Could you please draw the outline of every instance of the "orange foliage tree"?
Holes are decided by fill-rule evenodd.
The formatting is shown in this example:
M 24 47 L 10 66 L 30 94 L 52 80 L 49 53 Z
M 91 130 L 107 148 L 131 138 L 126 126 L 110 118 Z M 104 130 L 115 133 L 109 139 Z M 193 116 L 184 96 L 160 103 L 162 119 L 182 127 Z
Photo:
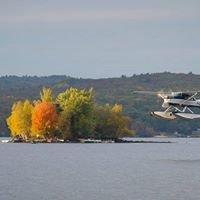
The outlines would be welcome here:
M 53 103 L 49 102 L 42 102 L 37 104 L 33 110 L 32 117 L 32 135 L 33 137 L 42 138 L 52 138 L 55 131 L 57 127 L 58 119 L 58 115 L 56 111 L 56 107 Z

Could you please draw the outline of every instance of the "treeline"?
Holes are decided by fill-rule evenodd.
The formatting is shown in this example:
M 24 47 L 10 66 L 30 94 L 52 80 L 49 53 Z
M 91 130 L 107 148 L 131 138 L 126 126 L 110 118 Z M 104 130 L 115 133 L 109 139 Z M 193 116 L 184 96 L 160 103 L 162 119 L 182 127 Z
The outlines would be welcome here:
M 10 114 L 10 109 L 14 102 L 25 99 L 28 97 L 31 102 L 35 99 L 40 99 L 40 92 L 44 86 L 52 89 L 55 96 L 71 87 L 81 89 L 85 89 L 94 88 L 95 92 L 95 103 L 103 106 L 108 103 L 113 106 L 116 102 L 123 106 L 123 113 L 131 118 L 132 127 L 136 131 L 136 135 L 144 137 L 149 136 L 153 136 L 159 134 L 172 135 L 176 132 L 180 133 L 183 136 L 190 136 L 192 132 L 200 128 L 199 120 L 185 121 L 181 120 L 167 121 L 155 118 L 148 115 L 152 111 L 157 111 L 161 110 L 162 100 L 153 95 L 140 95 L 132 93 L 134 90 L 155 91 L 163 90 L 164 91 L 199 91 L 200 79 L 200 75 L 196 75 L 191 73 L 186 74 L 180 73 L 173 73 L 165 72 L 163 73 L 146 74 L 134 75 L 130 77 L 123 76 L 119 78 L 91 79 L 71 78 L 73 77 L 63 76 L 34 77 L 26 76 L 21 77 L 13 76 L 8 76 L 0 77 L 0 136 L 9 136 L 10 132 L 7 127 L 6 119 Z M 198 114 L 199 110 L 196 111 Z
M 40 93 L 40 99 L 34 101 L 26 100 L 17 101 L 13 104 L 11 113 L 7 120 L 7 124 L 11 132 L 11 136 L 14 138 L 21 138 L 25 140 L 43 139 L 48 140 L 62 139 L 65 140 L 76 141 L 81 138 L 106 139 L 116 139 L 127 136 L 131 136 L 135 133 L 130 130 L 131 119 L 123 115 L 122 109 L 122 105 L 116 104 L 112 106 L 108 105 L 103 105 L 99 106 L 95 104 L 94 97 L 94 93 L 93 89 L 86 90 L 84 89 L 70 88 L 65 91 L 60 93 L 54 98 L 52 89 L 48 88 L 44 88 Z

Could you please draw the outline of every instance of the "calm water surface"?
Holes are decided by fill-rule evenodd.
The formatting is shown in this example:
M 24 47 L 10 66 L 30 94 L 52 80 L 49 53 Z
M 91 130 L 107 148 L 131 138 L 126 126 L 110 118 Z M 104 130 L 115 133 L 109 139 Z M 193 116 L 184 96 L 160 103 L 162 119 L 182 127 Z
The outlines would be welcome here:
M 200 200 L 200 139 L 172 139 L 176 143 L 168 144 L 33 144 L 0 144 L 0 199 L 3 200 L 99 200 Z M 161 139 L 165 141 L 170 139 Z

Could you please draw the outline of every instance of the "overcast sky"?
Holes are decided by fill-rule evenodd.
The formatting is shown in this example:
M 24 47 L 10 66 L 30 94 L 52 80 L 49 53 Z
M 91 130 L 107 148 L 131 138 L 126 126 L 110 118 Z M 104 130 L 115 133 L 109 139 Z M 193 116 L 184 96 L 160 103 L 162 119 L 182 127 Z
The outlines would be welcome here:
M 0 75 L 42 75 L 63 74 L 78 77 L 89 78 L 112 77 L 119 76 L 123 74 L 128 75 L 140 73 L 168 71 L 175 72 L 189 72 L 200 73 L 200 0 L 194 0 L 120 0 L 16 0 L 0 0 Z

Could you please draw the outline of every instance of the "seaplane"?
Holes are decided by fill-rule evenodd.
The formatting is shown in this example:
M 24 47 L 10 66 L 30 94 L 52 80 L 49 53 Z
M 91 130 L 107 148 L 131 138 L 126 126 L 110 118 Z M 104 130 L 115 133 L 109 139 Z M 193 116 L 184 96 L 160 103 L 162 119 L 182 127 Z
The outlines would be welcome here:
M 150 112 L 151 116 L 168 120 L 174 120 L 178 118 L 187 119 L 189 120 L 200 119 L 200 114 L 195 113 L 192 109 L 193 108 L 200 108 L 200 101 L 197 97 L 200 93 L 200 91 L 179 92 L 161 92 L 143 91 L 134 91 L 134 93 L 147 94 L 155 94 L 159 97 L 163 99 L 163 101 L 162 108 L 166 109 L 163 111 L 154 111 Z

